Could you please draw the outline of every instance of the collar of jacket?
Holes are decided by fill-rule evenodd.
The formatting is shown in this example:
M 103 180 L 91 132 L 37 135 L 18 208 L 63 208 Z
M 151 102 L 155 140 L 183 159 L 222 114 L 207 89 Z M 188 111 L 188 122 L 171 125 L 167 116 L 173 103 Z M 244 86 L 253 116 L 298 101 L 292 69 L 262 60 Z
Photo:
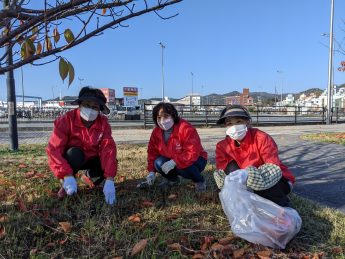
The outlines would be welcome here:
M 74 113 L 75 117 L 74 125 L 80 127 L 86 127 L 83 123 L 80 116 L 80 112 L 79 108 L 76 108 Z M 101 115 L 100 113 L 94 122 L 91 126 L 90 129 L 93 128 L 97 129 L 101 129 Z

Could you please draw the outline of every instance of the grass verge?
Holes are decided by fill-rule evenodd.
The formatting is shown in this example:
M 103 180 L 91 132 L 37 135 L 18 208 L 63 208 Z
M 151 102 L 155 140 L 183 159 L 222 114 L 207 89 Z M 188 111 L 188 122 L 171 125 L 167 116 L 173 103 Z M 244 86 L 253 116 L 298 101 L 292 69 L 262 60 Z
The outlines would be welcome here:
M 48 168 L 45 147 L 41 145 L 23 145 L 19 152 L 12 153 L 4 147 L 0 147 L 0 258 L 78 258 L 82 257 L 95 258 L 130 258 L 135 245 L 139 252 L 133 257 L 142 258 L 256 258 L 286 258 L 344 258 L 343 250 L 345 246 L 345 219 L 343 214 L 337 211 L 319 206 L 312 202 L 293 195 L 292 199 L 303 220 L 303 226 L 301 231 L 285 250 L 270 250 L 247 242 L 237 238 L 231 238 L 231 255 L 221 257 L 210 248 L 225 238 L 232 236 L 228 221 L 223 212 L 218 197 L 218 192 L 212 178 L 213 165 L 208 165 L 204 173 L 207 180 L 208 191 L 201 195 L 194 192 L 194 186 L 188 181 L 183 181 L 181 185 L 165 192 L 156 185 L 149 189 L 137 189 L 136 185 L 146 177 L 146 147 L 142 145 L 118 145 L 119 172 L 116 178 L 118 204 L 112 208 L 104 203 L 102 189 L 91 190 L 80 183 L 77 195 L 60 201 L 55 197 L 60 185 Z M 194 251 L 206 251 L 201 255 Z M 266 251 L 266 257 L 262 254 Z
M 315 134 L 309 134 L 303 135 L 300 137 L 304 140 L 316 141 L 321 142 L 331 143 L 345 145 L 345 133 L 319 133 Z

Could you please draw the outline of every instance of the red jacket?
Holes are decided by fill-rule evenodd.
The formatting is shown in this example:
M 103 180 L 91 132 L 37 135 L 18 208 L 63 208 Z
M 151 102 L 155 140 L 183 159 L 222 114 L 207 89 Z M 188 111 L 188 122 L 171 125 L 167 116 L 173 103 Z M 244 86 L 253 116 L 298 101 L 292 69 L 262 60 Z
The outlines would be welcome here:
M 48 159 L 49 165 L 55 176 L 61 179 L 68 174 L 73 173 L 73 170 L 63 156 L 67 149 L 71 147 L 79 147 L 84 153 L 85 157 L 85 161 L 93 157 L 99 156 L 100 158 L 102 169 L 104 172 L 104 177 L 115 177 L 117 170 L 117 162 L 116 158 L 117 152 L 116 145 L 112 136 L 111 128 L 106 117 L 100 114 L 89 129 L 84 126 L 81 120 L 79 108 L 77 108 L 56 119 L 54 123 L 54 129 L 49 141 L 46 151 L 48 155 Z
M 260 129 L 249 128 L 245 138 L 241 141 L 241 145 L 237 147 L 234 140 L 227 136 L 225 139 L 217 143 L 216 150 L 216 168 L 224 170 L 230 161 L 235 160 L 238 165 L 242 170 L 249 166 L 253 166 L 258 167 L 266 163 L 270 163 L 278 165 L 281 169 L 284 177 L 293 183 L 295 182 L 295 178 L 292 173 L 280 160 L 278 154 L 278 148 L 275 142 L 271 136 L 264 132 L 259 130 Z
M 200 138 L 195 128 L 191 124 L 181 118 L 178 123 L 173 126 L 173 130 L 166 144 L 164 141 L 163 131 L 160 127 L 155 127 L 152 132 L 148 146 L 148 162 L 147 171 L 155 171 L 154 162 L 159 156 L 163 156 L 174 160 L 178 169 L 182 169 L 186 168 L 190 166 L 201 156 L 207 160 L 207 153 L 202 147 Z

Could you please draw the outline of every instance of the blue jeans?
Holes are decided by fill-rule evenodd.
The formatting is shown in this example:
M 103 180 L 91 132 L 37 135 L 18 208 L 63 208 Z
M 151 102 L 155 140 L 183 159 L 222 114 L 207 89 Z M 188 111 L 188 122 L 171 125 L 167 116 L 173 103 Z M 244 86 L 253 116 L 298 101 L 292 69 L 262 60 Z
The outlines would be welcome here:
M 202 157 L 199 157 L 197 161 L 196 161 L 190 166 L 186 168 L 182 169 L 177 169 L 176 167 L 167 174 L 166 174 L 162 171 L 161 166 L 166 162 L 170 160 L 171 159 L 162 156 L 157 158 L 154 162 L 155 169 L 164 177 L 171 181 L 175 181 L 179 178 L 177 177 L 180 176 L 184 178 L 192 180 L 194 182 L 204 182 L 204 178 L 201 174 L 201 172 L 205 169 L 207 162 L 207 160 Z

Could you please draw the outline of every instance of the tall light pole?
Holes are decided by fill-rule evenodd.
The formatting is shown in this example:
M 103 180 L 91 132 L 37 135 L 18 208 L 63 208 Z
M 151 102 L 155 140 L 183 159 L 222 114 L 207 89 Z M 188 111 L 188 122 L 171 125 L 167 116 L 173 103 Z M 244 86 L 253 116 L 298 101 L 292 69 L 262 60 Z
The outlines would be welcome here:
M 331 7 L 330 24 L 329 43 L 329 53 L 328 72 L 328 78 L 327 97 L 327 113 L 326 124 L 330 124 L 332 123 L 331 119 L 332 97 L 331 99 L 332 90 L 333 66 L 333 29 L 334 9 L 334 0 L 331 0 Z
M 23 75 L 23 70 L 21 66 L 21 80 L 22 94 L 23 110 L 25 108 L 24 103 L 25 103 L 24 90 L 24 84 L 23 80 L 24 82 Z
M 282 78 L 281 81 L 282 79 L 281 86 L 281 92 L 280 105 L 282 105 L 282 100 L 283 102 L 282 98 L 283 100 L 283 80 L 284 82 L 283 78 L 282 76 Z M 279 74 L 283 74 L 283 71 L 279 70 L 275 71 Z
M 161 62 L 162 78 L 162 102 L 164 102 L 164 52 L 165 44 L 164 46 L 162 42 L 159 42 L 159 44 L 161 47 Z
M 80 83 L 79 86 L 81 90 L 82 87 L 82 81 L 85 79 L 81 78 L 78 77 L 78 79 Z
M 190 106 L 192 109 L 192 105 L 193 101 L 192 103 L 193 98 L 193 94 L 194 82 L 193 76 L 194 76 L 193 72 L 191 72 L 191 78 L 192 86 L 191 84 L 192 88 L 192 89 L 190 101 Z

